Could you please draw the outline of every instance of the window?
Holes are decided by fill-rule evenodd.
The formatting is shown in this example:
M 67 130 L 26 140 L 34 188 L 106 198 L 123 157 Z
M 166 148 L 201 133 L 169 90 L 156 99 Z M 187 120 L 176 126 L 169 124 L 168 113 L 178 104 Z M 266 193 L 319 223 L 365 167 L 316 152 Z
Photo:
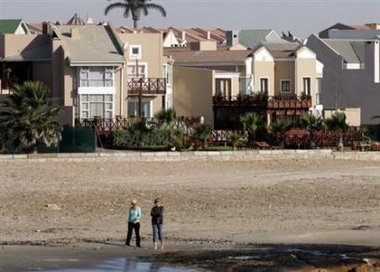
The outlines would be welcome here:
M 139 45 L 131 45 L 130 48 L 129 57 L 132 59 L 141 59 L 141 46 Z
M 309 77 L 304 77 L 303 80 L 303 93 L 306 95 L 310 95 L 311 93 L 311 78 Z
M 127 77 L 130 78 L 146 78 L 147 76 L 147 64 L 128 64 L 127 67 Z M 138 70 L 135 68 L 138 67 Z
M 170 64 L 164 66 L 164 76 L 166 79 L 166 84 L 168 85 L 172 85 L 172 71 L 173 73 L 172 65 L 168 65 Z
M 139 104 L 138 99 L 134 98 L 132 98 L 128 100 L 128 117 L 135 117 L 139 115 Z M 142 112 L 142 117 L 147 118 L 148 118 L 152 117 L 151 108 L 151 99 L 143 98 L 141 102 Z
M 268 90 L 268 78 L 260 78 L 260 91 L 265 92 L 269 91 Z
M 291 84 L 290 80 L 281 80 L 281 92 L 288 93 L 290 92 L 290 82 Z
M 215 85 L 216 95 L 226 97 L 231 97 L 231 80 L 230 78 L 226 79 L 220 79 L 220 78 L 215 80 L 216 86 Z
M 240 77 L 239 80 L 240 88 L 240 92 L 241 94 L 250 95 L 252 92 L 252 77 Z
M 79 98 L 80 100 L 80 118 L 93 118 L 96 116 L 103 118 L 113 118 L 113 95 L 109 94 L 81 94 Z
M 113 87 L 113 70 L 112 68 L 100 67 L 82 67 L 84 68 L 80 68 L 79 77 L 80 87 Z
M 321 104 L 321 100 L 322 84 L 322 78 L 317 78 L 317 86 L 316 90 L 317 88 L 316 95 L 316 104 Z

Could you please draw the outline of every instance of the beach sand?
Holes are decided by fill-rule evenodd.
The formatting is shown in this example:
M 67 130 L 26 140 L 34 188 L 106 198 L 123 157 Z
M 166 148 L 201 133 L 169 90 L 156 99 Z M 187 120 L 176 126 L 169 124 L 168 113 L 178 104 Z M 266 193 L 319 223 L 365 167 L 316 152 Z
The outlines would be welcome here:
M 125 162 L 111 159 L 97 162 L 76 162 L 0 161 L 0 229 L 2 245 L 18 245 L 79 246 L 85 243 L 120 245 L 124 243 L 126 227 L 126 214 L 130 200 L 136 197 L 143 211 L 142 226 L 143 245 L 151 248 L 151 229 L 149 212 L 154 198 L 160 196 L 163 200 L 165 208 L 165 218 L 164 231 L 169 244 L 173 247 L 186 245 L 216 248 L 225 247 L 234 248 L 244 245 L 261 243 L 280 244 L 318 244 L 376 246 L 380 245 L 380 162 L 317 158 L 312 159 L 246 160 L 217 161 Z

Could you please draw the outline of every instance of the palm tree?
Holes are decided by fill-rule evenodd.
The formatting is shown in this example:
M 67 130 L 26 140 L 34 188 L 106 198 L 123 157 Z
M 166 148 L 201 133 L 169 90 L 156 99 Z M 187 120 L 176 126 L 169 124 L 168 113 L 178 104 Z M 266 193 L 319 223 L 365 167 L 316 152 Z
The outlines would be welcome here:
M 279 142 L 280 142 L 281 146 L 284 146 L 285 134 L 291 127 L 292 124 L 291 121 L 285 118 L 281 118 L 281 117 L 276 119 L 276 123 L 275 121 L 271 126 L 271 130 L 272 134 L 276 137 Z
M 163 127 L 170 128 L 173 124 L 176 118 L 176 113 L 174 109 L 163 109 L 159 111 L 154 116 L 158 123 L 158 126 L 162 128 Z
M 208 124 L 204 124 L 198 123 L 193 126 L 193 137 L 198 140 L 196 143 L 199 141 L 200 141 L 202 148 L 204 149 L 207 144 L 207 140 L 208 140 L 212 131 L 212 127 Z M 196 148 L 199 146 L 196 144 L 195 148 L 196 146 Z
M 7 100 L 3 102 L 0 108 L 0 126 L 3 133 L 2 137 L 6 145 L 18 151 L 25 152 L 33 152 L 38 142 L 44 143 L 48 147 L 52 145 L 57 146 L 61 138 L 62 126 L 54 119 L 59 115 L 60 108 L 51 106 L 48 100 L 49 90 L 40 82 L 35 82 L 29 81 L 21 85 L 17 85 Z
M 261 130 L 265 128 L 265 125 L 263 119 L 256 113 L 248 113 L 243 116 L 240 117 L 240 121 L 243 126 L 244 131 L 248 131 L 248 143 L 251 144 L 256 138 L 256 133 Z
M 126 18 L 130 16 L 131 13 L 132 17 L 132 18 L 134 22 L 134 28 L 138 28 L 138 21 L 140 20 L 141 12 L 142 10 L 143 14 L 143 15 L 147 16 L 150 9 L 152 9 L 156 10 L 161 13 L 162 16 L 166 17 L 166 10 L 160 5 L 152 3 L 148 3 L 152 1 L 153 0 L 121 0 L 124 2 L 119 2 L 113 3 L 107 6 L 105 10 L 105 15 L 107 15 L 109 11 L 115 8 L 122 8 L 124 11 L 124 17 Z
M 308 113 L 306 113 L 301 116 L 300 123 L 301 128 L 303 128 L 307 130 L 310 134 L 310 144 L 313 149 L 315 146 L 315 132 L 322 129 L 325 126 L 321 117 L 316 117 L 315 115 Z
M 331 115 L 331 117 L 325 120 L 325 124 L 329 130 L 337 131 L 339 134 L 339 140 L 338 147 L 339 149 L 343 149 L 343 133 L 347 131 L 349 127 L 349 126 L 346 122 L 346 117 L 345 113 L 340 111 L 337 111 Z

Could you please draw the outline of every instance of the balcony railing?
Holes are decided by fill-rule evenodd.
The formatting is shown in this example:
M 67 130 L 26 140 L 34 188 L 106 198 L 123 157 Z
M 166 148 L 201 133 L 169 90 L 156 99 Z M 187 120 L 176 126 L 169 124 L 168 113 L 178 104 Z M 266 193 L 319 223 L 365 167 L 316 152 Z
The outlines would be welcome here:
M 213 102 L 214 106 L 266 106 L 267 102 L 268 96 L 263 93 L 257 93 L 259 94 L 252 95 L 248 95 L 228 96 L 224 96 L 218 95 L 213 97 Z
M 309 96 L 303 96 L 299 97 L 295 96 L 272 96 L 268 98 L 268 106 L 267 104 L 268 109 L 306 109 L 310 108 L 312 104 L 311 97 Z
M 147 94 L 166 94 L 166 79 L 164 78 L 129 78 L 127 82 L 128 90 L 128 94 L 132 95 Z
M 120 116 L 115 117 L 117 118 L 105 118 L 99 117 L 89 118 L 85 118 L 81 119 L 77 118 L 75 120 L 75 127 L 94 128 L 97 130 L 97 133 L 102 134 L 107 134 L 111 132 L 112 131 L 119 129 L 124 129 L 129 128 L 130 124 L 127 119 Z
M 307 109 L 311 107 L 311 97 L 309 96 L 295 97 L 297 96 L 268 96 L 263 93 L 255 93 L 257 94 L 249 95 L 227 96 L 213 96 L 213 104 L 216 106 L 263 106 L 269 109 Z

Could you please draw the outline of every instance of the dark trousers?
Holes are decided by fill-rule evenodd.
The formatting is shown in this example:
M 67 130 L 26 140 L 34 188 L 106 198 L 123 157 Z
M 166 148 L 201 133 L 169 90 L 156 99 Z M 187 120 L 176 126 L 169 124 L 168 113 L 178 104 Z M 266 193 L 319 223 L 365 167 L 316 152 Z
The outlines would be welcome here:
M 136 239 L 136 246 L 138 247 L 142 246 L 140 244 L 140 232 L 139 234 L 140 228 L 140 223 L 134 223 L 128 222 L 128 230 L 126 239 L 126 243 L 124 243 L 128 246 L 130 245 L 131 237 L 132 239 L 132 234 L 133 230 L 135 231 Z

